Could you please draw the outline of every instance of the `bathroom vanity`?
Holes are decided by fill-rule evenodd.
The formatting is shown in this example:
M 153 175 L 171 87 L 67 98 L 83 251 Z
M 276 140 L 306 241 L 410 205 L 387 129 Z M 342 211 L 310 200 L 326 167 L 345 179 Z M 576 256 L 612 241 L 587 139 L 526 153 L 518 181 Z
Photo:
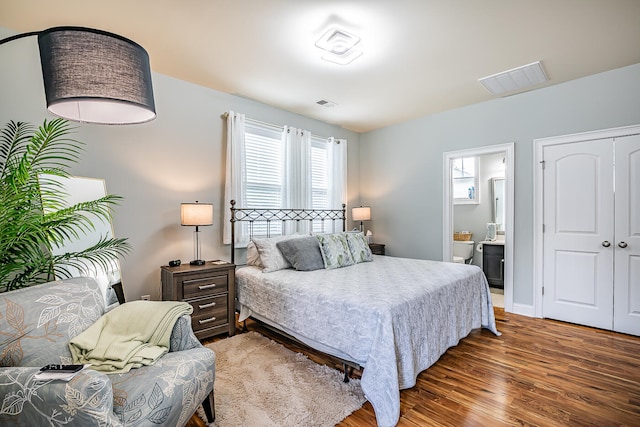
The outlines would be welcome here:
M 483 248 L 482 252 L 483 266 L 482 268 L 484 272 L 490 287 L 504 289 L 504 241 L 483 241 L 482 244 Z

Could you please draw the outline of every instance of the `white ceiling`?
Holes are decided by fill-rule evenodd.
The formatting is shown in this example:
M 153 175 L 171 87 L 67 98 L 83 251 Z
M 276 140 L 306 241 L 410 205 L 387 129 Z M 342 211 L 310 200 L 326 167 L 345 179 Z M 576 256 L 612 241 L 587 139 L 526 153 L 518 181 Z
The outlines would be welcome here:
M 207 87 L 248 98 L 359 132 L 363 132 L 422 116 L 487 100 L 493 98 L 477 80 L 482 77 L 540 60 L 550 80 L 547 86 L 640 62 L 640 0 L 182 0 L 2 0 L 0 4 L 0 26 L 20 32 L 40 30 L 55 26 L 68 25 L 98 28 L 125 36 L 141 44 L 149 53 L 154 71 Z M 321 51 L 313 45 L 331 25 L 337 25 L 361 37 L 360 47 L 365 53 L 349 65 L 342 66 L 320 60 Z M 338 105 L 329 109 L 315 104 L 322 99 L 333 101 Z

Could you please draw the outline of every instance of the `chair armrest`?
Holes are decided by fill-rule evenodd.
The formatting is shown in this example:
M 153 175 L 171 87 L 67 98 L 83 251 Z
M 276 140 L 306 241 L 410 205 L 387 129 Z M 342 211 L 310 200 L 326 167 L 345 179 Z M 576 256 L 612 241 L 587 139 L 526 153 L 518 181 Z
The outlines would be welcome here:
M 202 347 L 181 351 L 170 352 L 161 357 L 155 364 L 131 370 L 128 374 L 110 374 L 115 397 L 114 411 L 123 424 L 134 418 L 136 422 L 128 425 L 144 427 L 162 424 L 164 426 L 184 426 L 200 405 L 213 390 L 215 375 L 215 354 L 212 350 Z
M 202 345 L 192 330 L 191 316 L 187 315 L 182 315 L 176 322 L 173 328 L 170 340 L 170 346 L 169 351 L 172 352 L 185 350 L 202 347 Z
M 34 379 L 34 375 L 39 371 L 39 367 L 10 367 L 0 369 L 0 388 L 4 395 L 0 408 L 0 425 L 55 425 L 76 426 L 101 425 L 121 425 L 113 412 L 113 395 L 111 382 L 107 375 L 90 369 L 83 370 L 67 382 L 56 380 L 41 381 Z

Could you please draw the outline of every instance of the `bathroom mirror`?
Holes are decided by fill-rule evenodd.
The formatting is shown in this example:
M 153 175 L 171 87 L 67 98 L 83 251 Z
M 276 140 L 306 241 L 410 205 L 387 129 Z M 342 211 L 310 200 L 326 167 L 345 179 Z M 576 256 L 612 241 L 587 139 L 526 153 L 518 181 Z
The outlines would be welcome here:
M 491 182 L 493 201 L 493 222 L 498 223 L 498 230 L 504 231 L 505 205 L 505 179 L 501 177 L 495 177 L 491 178 Z

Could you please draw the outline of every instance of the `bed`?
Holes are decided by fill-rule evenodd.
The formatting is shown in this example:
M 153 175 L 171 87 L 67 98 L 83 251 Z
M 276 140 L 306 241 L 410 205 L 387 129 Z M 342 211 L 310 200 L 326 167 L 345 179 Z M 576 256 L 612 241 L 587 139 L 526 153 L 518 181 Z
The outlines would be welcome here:
M 489 289 L 485 276 L 478 267 L 462 264 L 372 255 L 368 253 L 365 260 L 338 268 L 321 268 L 305 271 L 280 265 L 270 269 L 263 265 L 248 265 L 237 269 L 236 276 L 237 303 L 240 310 L 240 320 L 251 316 L 297 339 L 306 345 L 340 359 L 363 367 L 361 386 L 374 409 L 379 427 L 397 425 L 400 413 L 400 390 L 413 387 L 418 374 L 436 362 L 447 349 L 454 346 L 474 329 L 484 327 L 498 336 Z M 251 222 L 250 229 L 260 220 L 271 221 L 309 221 L 309 211 L 280 210 L 268 212 L 236 208 L 232 203 L 232 227 L 243 221 Z M 319 239 L 320 255 L 324 256 L 322 236 L 302 236 L 253 239 L 254 242 L 277 248 L 277 242 L 286 242 L 300 246 L 303 240 Z M 344 231 L 344 205 L 342 210 L 313 211 L 314 221 L 330 212 L 329 221 L 341 222 Z M 347 238 L 363 239 L 360 233 L 351 233 Z M 349 233 L 333 232 L 330 237 Z M 260 250 L 260 256 L 268 253 Z M 297 250 L 298 256 L 305 251 Z

